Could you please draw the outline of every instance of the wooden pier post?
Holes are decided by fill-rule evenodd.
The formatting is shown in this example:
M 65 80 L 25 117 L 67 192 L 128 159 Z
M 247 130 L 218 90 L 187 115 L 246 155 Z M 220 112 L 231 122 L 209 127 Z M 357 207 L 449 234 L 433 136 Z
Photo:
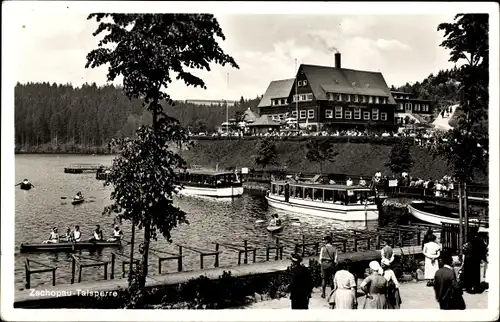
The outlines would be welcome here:
M 247 240 L 244 240 L 244 248 L 245 252 L 244 259 L 244 264 L 248 264 L 248 259 Z
M 203 269 L 204 268 L 203 263 L 203 259 L 204 257 L 202 253 L 200 253 L 200 268 Z
M 72 256 L 71 254 L 72 258 L 72 271 L 71 284 L 74 284 L 75 280 L 76 263 L 76 259 L 73 254 Z
M 26 289 L 30 289 L 30 273 L 29 264 L 29 260 L 27 257 L 25 260 L 25 265 L 26 281 Z
M 55 286 L 56 274 L 55 275 L 56 271 L 55 269 L 53 270 L 52 271 L 52 286 Z
M 303 233 L 302 238 L 302 252 L 301 256 L 304 257 L 305 253 L 305 236 Z
M 268 245 L 266 248 L 266 261 L 269 261 L 270 255 L 270 248 Z
M 376 238 L 376 249 L 380 249 L 380 235 L 377 235 Z
M 417 233 L 417 245 L 420 246 L 421 244 L 421 232 L 418 228 Z
M 179 246 L 179 251 L 178 266 L 178 270 L 180 273 L 183 269 L 182 252 L 182 246 L 179 245 L 178 248 Z
M 354 252 L 357 252 L 357 239 L 358 238 L 354 237 Z
M 343 253 L 346 253 L 347 247 L 347 240 L 344 240 L 342 241 L 343 245 Z
M 104 266 L 104 279 L 107 280 L 108 278 L 108 263 L 106 262 Z
M 111 270 L 110 279 L 114 279 L 115 264 L 116 256 L 113 252 L 112 254 L 111 259 Z
M 367 239 L 367 250 L 370 250 L 371 248 L 371 240 L 369 236 Z
M 215 261 L 214 265 L 215 267 L 219 267 L 219 245 L 217 242 L 215 245 Z M 254 257 L 255 259 L 255 256 Z

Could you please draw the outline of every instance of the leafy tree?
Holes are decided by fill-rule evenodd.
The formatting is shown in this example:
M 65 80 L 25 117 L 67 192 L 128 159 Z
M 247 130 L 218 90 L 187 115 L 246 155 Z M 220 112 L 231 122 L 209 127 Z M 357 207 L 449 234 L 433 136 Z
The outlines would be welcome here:
M 172 196 L 178 178 L 173 169 L 184 167 L 185 163 L 179 155 L 169 150 L 168 145 L 173 142 L 178 146 L 189 141 L 187 133 L 177 120 L 167 115 L 163 110 L 162 101 L 173 102 L 166 90 L 172 81 L 172 73 L 177 73 L 176 79 L 184 81 L 185 85 L 206 88 L 204 81 L 185 68 L 210 70 L 210 62 L 238 67 L 233 58 L 224 53 L 217 42 L 216 37 L 226 39 L 214 15 L 205 14 L 110 14 L 98 13 L 89 15 L 88 19 L 96 19 L 99 24 L 94 36 L 107 32 L 98 44 L 98 48 L 91 51 L 87 56 L 86 68 L 94 68 L 109 64 L 107 79 L 112 82 L 119 75 L 123 75 L 123 91 L 129 99 L 140 99 L 142 103 L 152 115 L 152 126 L 144 125 L 139 128 L 135 139 L 118 140 L 117 144 L 121 149 L 121 155 L 114 160 L 111 173 L 107 182 L 115 186 L 110 198 L 115 202 L 105 209 L 103 213 L 119 212 L 122 219 L 131 220 L 133 225 L 144 229 L 144 243 L 140 249 L 142 253 L 142 268 L 139 273 L 137 281 L 140 289 L 143 289 L 148 271 L 149 246 L 151 238 L 156 239 L 158 230 L 170 242 L 170 231 L 179 223 L 185 222 L 185 213 L 173 205 Z
M 273 140 L 269 138 L 264 139 L 259 141 L 256 147 L 256 153 L 254 156 L 254 162 L 262 167 L 262 169 L 270 165 L 278 165 L 277 157 L 277 153 L 276 146 Z
M 400 176 L 403 172 L 409 172 L 415 163 L 411 155 L 410 151 L 411 145 L 410 140 L 406 139 L 403 139 L 393 146 L 389 155 L 389 159 L 385 166 L 390 168 L 393 174 Z
M 332 162 L 338 154 L 338 152 L 333 150 L 333 146 L 328 141 L 310 140 L 306 144 L 306 159 L 311 162 L 317 162 L 320 167 L 320 175 L 322 172 L 324 162 Z
M 455 178 L 459 181 L 461 188 L 472 180 L 475 168 L 487 173 L 489 153 L 488 126 L 487 112 L 489 100 L 488 86 L 489 82 L 489 45 L 488 41 L 489 27 L 488 14 L 457 14 L 453 23 L 443 23 L 438 26 L 438 31 L 443 30 L 445 39 L 440 45 L 451 50 L 449 61 L 457 63 L 465 63 L 454 71 L 460 84 L 459 86 L 460 108 L 462 112 L 458 117 L 458 124 L 454 129 L 446 133 L 431 149 L 431 153 L 436 156 L 444 156 L 453 170 Z M 465 234 L 466 238 L 468 224 L 467 219 L 467 206 L 465 206 L 466 225 Z M 464 188 L 464 203 L 467 199 L 467 189 Z

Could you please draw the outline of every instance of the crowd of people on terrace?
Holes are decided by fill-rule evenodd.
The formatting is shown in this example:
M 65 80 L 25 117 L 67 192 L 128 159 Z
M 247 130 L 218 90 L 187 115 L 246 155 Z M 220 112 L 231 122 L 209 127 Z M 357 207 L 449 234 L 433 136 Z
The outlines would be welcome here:
M 403 302 L 400 290 L 400 284 L 394 270 L 398 262 L 392 248 L 387 241 L 382 241 L 381 256 L 381 261 L 371 261 L 363 279 L 358 289 L 358 279 L 353 268 L 353 262 L 348 259 L 338 261 L 337 249 L 333 244 L 331 236 L 325 236 L 319 257 L 322 281 L 321 290 L 321 297 L 328 302 L 331 309 L 358 309 L 358 297 L 364 297 L 362 309 L 400 309 Z M 437 243 L 437 237 L 430 228 L 423 238 L 424 271 L 424 278 L 427 282 L 427 286 L 433 288 L 433 292 L 428 295 L 435 297 L 438 307 L 443 310 L 464 310 L 466 306 L 462 295 L 464 290 L 471 294 L 481 293 L 485 287 L 481 282 L 481 262 L 488 263 L 488 249 L 480 230 L 471 236 L 463 249 L 463 255 L 454 260 L 450 251 L 442 250 L 441 245 Z M 311 296 L 314 286 L 312 280 L 311 272 L 301 264 L 302 259 L 300 255 L 294 253 L 291 257 L 291 282 L 289 288 L 292 309 L 308 309 Z M 487 283 L 490 278 L 486 266 L 482 276 Z M 328 285 L 331 293 L 326 292 Z

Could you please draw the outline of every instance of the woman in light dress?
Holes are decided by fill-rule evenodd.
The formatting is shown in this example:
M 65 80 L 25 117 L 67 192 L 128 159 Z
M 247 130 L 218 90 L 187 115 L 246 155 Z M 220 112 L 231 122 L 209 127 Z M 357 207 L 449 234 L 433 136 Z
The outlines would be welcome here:
M 439 264 L 438 259 L 440 255 L 441 246 L 436 243 L 436 235 L 431 235 L 428 242 L 424 245 L 423 253 L 425 257 L 425 264 L 424 279 L 428 280 L 427 286 L 433 286 L 434 276 L 439 268 Z
M 351 261 L 347 259 L 344 261 L 337 264 L 338 269 L 334 277 L 334 287 L 330 295 L 329 301 L 331 308 L 340 309 L 357 309 L 356 285 L 356 281 L 354 276 L 349 270 Z
M 399 309 L 402 302 L 399 290 L 399 283 L 396 277 L 394 271 L 390 267 L 390 265 L 386 265 L 383 262 L 381 266 L 384 271 L 383 275 L 385 279 L 386 279 L 388 283 L 387 288 L 387 297 L 388 309 Z
M 386 293 L 387 293 L 387 281 L 382 275 L 383 271 L 380 265 L 377 261 L 371 261 L 369 266 L 371 273 L 368 277 L 365 278 L 361 285 L 361 288 L 366 295 L 366 297 L 363 305 L 363 309 L 388 309 Z

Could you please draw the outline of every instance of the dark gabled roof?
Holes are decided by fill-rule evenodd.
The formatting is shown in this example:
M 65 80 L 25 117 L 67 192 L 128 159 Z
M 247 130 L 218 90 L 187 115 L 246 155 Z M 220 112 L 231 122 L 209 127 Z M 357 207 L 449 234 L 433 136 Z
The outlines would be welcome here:
M 249 107 L 243 114 L 243 120 L 246 122 L 254 122 L 256 121 L 258 117 Z
M 304 72 L 309 82 L 316 100 L 327 100 L 326 92 L 349 94 L 366 95 L 387 97 L 390 104 L 396 104 L 392 96 L 383 76 L 380 72 L 371 72 L 324 66 L 308 65 L 301 65 L 301 68 Z
M 258 107 L 271 106 L 271 99 L 276 98 L 288 98 L 291 89 L 294 83 L 294 78 L 288 79 L 272 81 L 269 85 L 258 106 Z
M 280 126 L 281 123 L 273 120 L 267 115 L 263 115 L 254 122 L 250 124 L 248 124 L 249 127 L 258 126 Z

